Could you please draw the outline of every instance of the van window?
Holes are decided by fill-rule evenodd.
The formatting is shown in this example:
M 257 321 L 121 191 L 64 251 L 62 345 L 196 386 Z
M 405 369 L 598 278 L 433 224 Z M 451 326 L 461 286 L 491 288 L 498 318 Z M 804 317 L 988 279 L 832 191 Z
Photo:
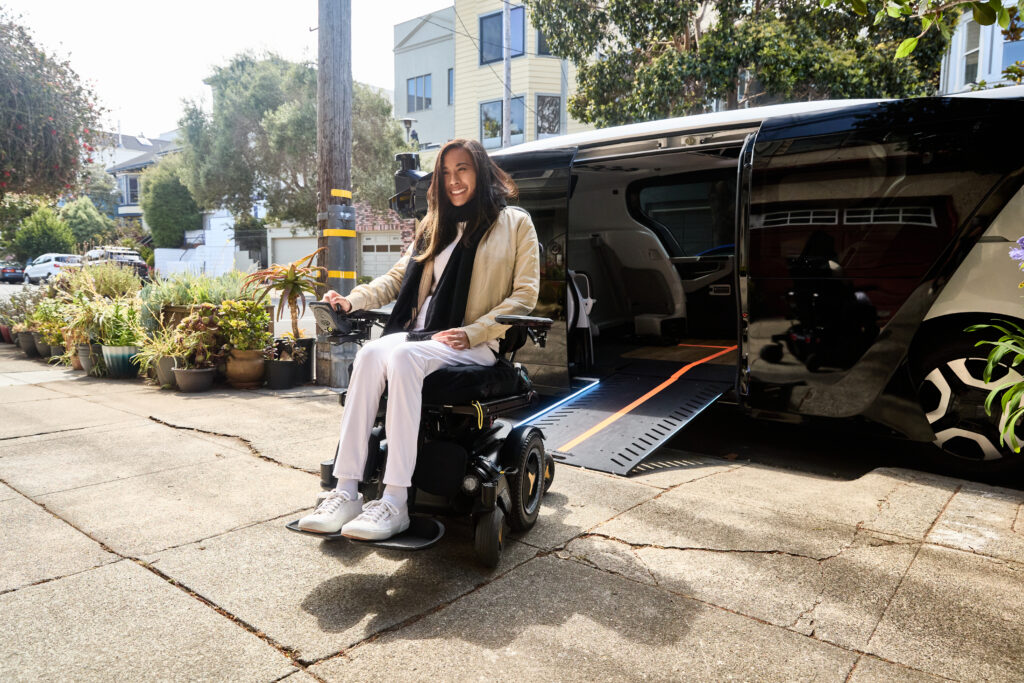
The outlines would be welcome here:
M 733 253 L 735 202 L 735 172 L 713 176 L 688 174 L 646 181 L 634 190 L 632 208 L 642 221 L 658 233 L 670 254 L 680 256 L 692 256 Z

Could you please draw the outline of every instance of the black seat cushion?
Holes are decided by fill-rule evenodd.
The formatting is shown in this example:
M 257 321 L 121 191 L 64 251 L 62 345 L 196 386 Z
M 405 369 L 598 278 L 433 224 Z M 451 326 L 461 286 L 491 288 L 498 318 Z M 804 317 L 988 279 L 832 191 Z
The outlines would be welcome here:
M 507 360 L 500 360 L 493 366 L 449 366 L 433 372 L 424 379 L 423 390 L 423 401 L 427 404 L 465 404 L 523 393 L 529 389 L 528 382 L 522 374 Z

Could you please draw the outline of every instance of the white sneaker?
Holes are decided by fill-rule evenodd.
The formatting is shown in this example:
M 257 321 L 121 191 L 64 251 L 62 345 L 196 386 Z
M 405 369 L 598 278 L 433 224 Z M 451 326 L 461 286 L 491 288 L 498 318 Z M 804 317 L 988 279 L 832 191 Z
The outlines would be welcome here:
M 362 510 L 363 497 L 360 493 L 353 500 L 348 492 L 338 491 L 331 491 L 318 506 L 314 512 L 300 519 L 297 526 L 302 530 L 323 533 L 336 533 L 348 522 L 359 516 Z
M 400 509 L 388 501 L 380 499 L 371 501 L 365 505 L 361 514 L 344 525 L 341 530 L 342 535 L 346 537 L 361 540 L 383 540 L 407 530 L 410 524 L 407 505 Z

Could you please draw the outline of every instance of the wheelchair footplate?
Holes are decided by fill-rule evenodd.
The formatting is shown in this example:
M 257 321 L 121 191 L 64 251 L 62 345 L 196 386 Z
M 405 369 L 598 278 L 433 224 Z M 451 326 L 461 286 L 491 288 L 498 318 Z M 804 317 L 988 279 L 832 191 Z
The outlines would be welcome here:
M 432 547 L 442 538 L 445 532 L 445 527 L 440 521 L 432 517 L 412 515 L 410 519 L 410 527 L 405 531 L 387 539 L 377 541 L 369 540 L 350 539 L 343 536 L 340 532 L 330 533 L 322 533 L 303 530 L 298 527 L 298 519 L 286 524 L 287 529 L 294 532 L 317 537 L 326 540 L 348 540 L 356 543 L 389 549 L 406 551 L 423 550 Z

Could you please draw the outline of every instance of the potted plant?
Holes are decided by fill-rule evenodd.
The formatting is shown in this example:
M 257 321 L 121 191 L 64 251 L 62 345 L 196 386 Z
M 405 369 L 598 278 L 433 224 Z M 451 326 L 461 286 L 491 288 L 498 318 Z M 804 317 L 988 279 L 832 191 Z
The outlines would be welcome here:
M 255 300 L 227 300 L 222 302 L 218 310 L 220 333 L 226 343 L 223 349 L 228 353 L 226 369 L 227 383 L 236 388 L 255 388 L 261 386 L 264 378 L 264 349 L 273 336 L 267 331 L 270 321 L 267 311 Z
M 101 377 L 106 375 L 106 367 L 102 354 L 102 348 L 99 343 L 100 333 L 99 321 L 103 311 L 104 304 L 102 299 L 94 299 L 84 292 L 76 292 L 67 306 L 68 321 L 66 330 L 68 334 L 69 344 L 74 343 L 74 351 L 78 356 L 82 368 L 88 375 Z
M 132 363 L 131 359 L 138 351 L 143 335 L 139 320 L 140 309 L 138 299 L 124 299 L 104 300 L 99 318 L 100 340 L 103 358 L 107 368 L 108 376 L 115 378 L 129 378 L 137 375 L 138 366 Z
M 34 335 L 39 355 L 45 358 L 53 356 L 59 357 L 64 355 L 63 340 L 63 330 L 66 323 L 63 302 L 53 298 L 44 298 L 38 302 L 32 316 L 34 324 Z
M 18 345 L 26 356 L 30 358 L 39 356 L 36 345 L 28 322 L 19 322 L 14 325 L 12 329 L 18 340 Z
M 252 273 L 245 279 L 245 288 L 257 290 L 256 301 L 263 302 L 272 292 L 280 297 L 276 318 L 281 320 L 286 303 L 290 312 L 293 339 L 306 350 L 306 358 L 299 371 L 299 381 L 303 382 L 311 380 L 312 365 L 311 360 L 314 338 L 301 338 L 298 322 L 306 307 L 306 294 L 311 294 L 316 298 L 316 288 L 326 283 L 320 276 L 325 275 L 324 268 L 312 265 L 313 261 L 323 249 L 319 249 L 287 265 L 272 264 L 269 268 Z
M 297 382 L 298 369 L 306 358 L 306 349 L 296 343 L 294 337 L 289 333 L 282 338 L 274 341 L 273 345 L 267 349 L 266 374 L 268 388 L 277 390 L 292 388 Z
M 175 330 L 161 327 L 154 333 L 145 336 L 140 345 L 139 351 L 133 358 L 133 362 L 138 365 L 141 373 L 148 374 L 151 369 L 155 370 L 158 386 L 173 388 L 177 387 L 173 370 L 178 361 L 175 337 Z
M 213 382 L 215 369 L 214 364 L 217 357 L 219 331 L 216 305 L 210 304 L 202 304 L 197 307 L 175 327 L 174 334 L 173 354 L 178 360 L 173 371 L 178 388 L 184 392 L 195 392 L 207 390 Z

